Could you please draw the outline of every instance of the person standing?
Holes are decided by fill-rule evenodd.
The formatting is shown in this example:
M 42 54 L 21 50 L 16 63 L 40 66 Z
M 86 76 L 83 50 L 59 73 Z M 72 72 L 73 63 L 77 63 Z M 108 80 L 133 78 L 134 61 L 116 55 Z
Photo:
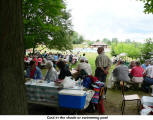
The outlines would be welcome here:
M 98 54 L 99 54 L 96 59 L 95 62 L 96 68 L 95 73 L 95 77 L 97 77 L 99 81 L 106 83 L 104 82 L 106 82 L 106 78 L 109 70 L 112 64 L 112 62 L 109 57 L 105 55 L 104 51 L 104 47 L 99 47 L 97 50 Z
M 99 54 L 96 59 L 95 62 L 96 68 L 95 73 L 95 77 L 97 77 L 99 81 L 106 83 L 106 78 L 109 70 L 112 64 L 112 62 L 109 57 L 105 55 L 104 51 L 104 47 L 99 47 L 97 50 L 98 54 Z M 107 87 L 105 87 L 104 90 L 104 94 L 103 98 L 106 98 L 106 95 Z M 104 85 L 106 86 L 106 84 Z

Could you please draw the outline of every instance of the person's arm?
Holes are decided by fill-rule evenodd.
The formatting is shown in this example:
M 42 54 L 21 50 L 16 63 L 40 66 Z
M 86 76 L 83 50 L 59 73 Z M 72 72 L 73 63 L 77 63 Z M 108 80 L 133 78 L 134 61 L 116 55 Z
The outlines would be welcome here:
M 133 77 L 133 73 L 134 69 L 132 69 L 130 73 Z
M 95 66 L 98 67 L 98 62 L 97 57 L 95 61 Z
M 110 68 L 112 64 L 112 60 L 111 62 L 110 58 L 108 58 L 108 67 L 104 70 L 103 70 L 105 74 L 108 74 Z
M 144 69 L 144 74 L 142 75 L 146 76 L 148 71 L 148 69 L 147 67 L 145 71 Z

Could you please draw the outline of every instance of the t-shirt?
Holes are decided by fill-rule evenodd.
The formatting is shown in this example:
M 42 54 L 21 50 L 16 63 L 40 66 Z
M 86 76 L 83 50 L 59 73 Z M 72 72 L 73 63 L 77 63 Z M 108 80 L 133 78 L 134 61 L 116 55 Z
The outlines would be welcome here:
M 42 58 L 38 58 L 38 62 L 42 63 Z
M 134 67 L 133 67 L 131 71 L 131 75 L 134 77 L 143 77 L 143 75 L 144 69 L 140 66 L 136 66 Z
M 32 60 L 35 61 L 37 66 L 38 66 L 38 60 L 35 58 Z
M 144 70 L 149 66 L 151 65 L 146 66 L 146 64 L 142 64 L 142 67 Z
M 146 76 L 152 78 L 153 78 L 153 65 L 152 65 L 146 68 Z

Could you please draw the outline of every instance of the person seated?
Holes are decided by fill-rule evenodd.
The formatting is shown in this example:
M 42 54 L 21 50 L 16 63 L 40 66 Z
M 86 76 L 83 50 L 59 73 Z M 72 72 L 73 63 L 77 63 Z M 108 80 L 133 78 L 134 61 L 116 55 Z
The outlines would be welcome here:
M 121 60 L 119 61 L 119 65 L 117 65 L 115 69 L 113 71 L 113 75 L 117 81 L 121 81 L 130 82 L 130 79 L 128 75 L 129 74 L 129 70 L 127 66 L 123 64 L 125 63 Z
M 136 66 L 132 68 L 131 72 L 130 73 L 132 76 L 132 81 L 136 83 L 142 83 L 143 81 L 143 75 L 144 69 L 140 66 L 140 62 L 138 60 L 136 63 Z
M 48 60 L 44 57 L 42 57 L 42 64 L 45 65 L 46 65 L 47 61 Z
M 27 78 L 40 79 L 42 79 L 42 74 L 40 68 L 36 66 L 36 65 L 35 61 L 31 60 L 33 61 L 30 61 L 30 68 L 27 68 L 26 75 Z
M 39 68 L 41 68 L 42 60 L 41 56 L 39 56 L 38 59 L 38 64 Z
M 40 55 L 38 58 L 38 63 L 39 61 L 42 65 L 42 59 Z
M 61 60 L 57 62 L 57 67 L 59 68 L 60 72 L 58 76 L 58 79 L 62 80 L 65 79 L 66 76 L 72 76 L 70 71 L 65 67 L 65 65 L 64 61 Z
M 91 66 L 88 61 L 88 59 L 86 59 L 85 62 L 88 66 L 88 67 L 87 71 L 88 75 L 92 75 L 92 70 Z
M 24 59 L 25 62 L 28 61 L 28 58 L 25 54 Z
M 31 54 L 28 58 L 29 61 L 31 61 L 33 57 Z
M 35 55 L 33 59 L 33 61 L 35 61 L 37 67 L 38 65 L 38 61 L 36 55 Z
M 65 58 L 63 61 L 64 61 L 66 69 L 70 70 L 68 62 Z
M 146 77 L 144 79 L 142 87 L 144 91 L 149 92 L 150 86 L 151 85 L 153 85 L 153 62 L 152 60 L 150 66 L 146 68 L 145 72 L 144 72 Z
M 86 59 L 85 54 L 85 52 L 82 57 L 79 59 L 84 59 L 85 60 Z
M 145 60 L 145 62 L 146 63 L 142 64 L 142 67 L 145 71 L 146 69 L 150 64 L 149 65 L 150 61 L 149 60 Z
M 128 67 L 129 69 L 133 69 L 131 68 L 135 67 L 135 61 L 131 61 L 130 65 Z
M 83 70 L 89 75 L 93 74 L 92 73 L 91 67 L 90 67 L 88 63 L 86 63 L 84 58 L 82 58 L 81 57 L 80 62 L 77 67 L 77 69 L 80 73 L 81 70 Z
M 58 79 L 57 71 L 54 69 L 53 64 L 51 61 L 49 61 L 46 63 L 46 67 L 48 70 L 45 76 L 45 79 L 43 80 L 46 80 L 50 82 L 50 81 L 54 81 Z

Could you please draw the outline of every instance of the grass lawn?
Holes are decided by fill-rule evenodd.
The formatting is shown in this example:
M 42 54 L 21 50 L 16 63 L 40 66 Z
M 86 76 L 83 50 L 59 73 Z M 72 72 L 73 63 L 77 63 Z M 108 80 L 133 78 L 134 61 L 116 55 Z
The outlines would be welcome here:
M 105 113 L 107 115 L 121 115 L 121 103 L 122 98 L 121 91 L 116 89 L 108 89 L 107 92 L 107 96 L 105 101 L 104 99 L 104 103 Z M 127 102 L 126 105 L 125 110 L 125 114 L 128 115 L 137 115 L 138 113 L 136 107 L 136 102 Z M 95 53 L 86 53 L 86 58 L 88 58 L 88 60 L 92 68 L 92 72 L 94 76 L 95 68 L 95 62 L 96 56 L 99 54 Z M 139 90 L 135 91 L 131 90 L 129 90 L 125 93 L 130 94 L 137 94 L 142 97 L 142 96 L 146 95 L 144 96 L 150 96 L 150 94 L 145 93 Z M 113 65 L 110 70 L 109 73 L 108 77 L 107 75 L 107 80 L 106 84 L 107 84 L 110 73 L 111 73 L 115 66 Z M 97 113 L 91 113 L 92 116 L 93 114 L 97 115 L 99 113 L 95 112 Z M 72 66 L 74 69 L 77 65 L 77 64 Z M 46 71 L 44 69 L 43 71 L 43 75 L 44 75 Z M 109 57 L 111 55 L 107 53 L 106 53 Z

